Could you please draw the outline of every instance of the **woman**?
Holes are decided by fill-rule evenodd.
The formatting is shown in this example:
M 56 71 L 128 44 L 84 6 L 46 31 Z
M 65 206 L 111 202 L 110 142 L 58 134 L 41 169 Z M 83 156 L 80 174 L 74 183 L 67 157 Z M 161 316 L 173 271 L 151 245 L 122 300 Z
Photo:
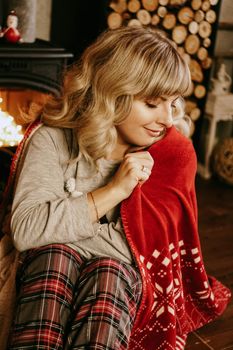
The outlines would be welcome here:
M 189 69 L 169 40 L 148 29 L 138 28 L 122 28 L 103 33 L 84 53 L 79 62 L 72 67 L 65 77 L 62 96 L 47 103 L 41 114 L 42 125 L 31 137 L 18 181 L 13 203 L 11 226 L 14 244 L 21 253 L 19 273 L 19 290 L 15 318 L 10 339 L 9 349 L 152 349 L 168 349 L 169 342 L 174 350 L 178 340 L 184 346 L 187 329 L 166 335 L 165 327 L 175 328 L 167 321 L 166 327 L 157 322 L 159 315 L 157 311 L 153 320 L 153 338 L 149 329 L 151 312 L 155 309 L 156 299 L 148 286 L 153 277 L 147 273 L 141 264 L 145 256 L 140 256 L 136 240 L 140 238 L 133 234 L 144 224 L 134 214 L 141 213 L 139 206 L 140 198 L 127 206 L 127 201 L 140 192 L 153 177 L 152 172 L 157 167 L 156 159 L 159 149 L 153 154 L 153 144 L 158 145 L 164 141 L 164 154 L 173 147 L 169 140 L 174 138 L 193 154 L 190 141 L 175 131 L 172 125 L 176 124 L 178 129 L 187 134 L 188 125 L 178 112 L 182 97 L 191 85 Z M 146 248 L 147 235 L 138 244 Z M 137 224 L 132 233 L 130 227 L 132 220 Z M 124 206 L 120 216 L 120 205 L 123 201 Z M 155 336 L 162 330 L 163 335 Z

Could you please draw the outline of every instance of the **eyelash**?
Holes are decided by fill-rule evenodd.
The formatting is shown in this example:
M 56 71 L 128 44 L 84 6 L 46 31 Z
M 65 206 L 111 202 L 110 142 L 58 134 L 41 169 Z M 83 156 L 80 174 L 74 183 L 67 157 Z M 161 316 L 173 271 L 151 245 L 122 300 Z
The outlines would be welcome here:
M 152 104 L 151 104 L 148 102 L 146 102 L 146 106 L 150 108 L 156 108 L 159 106 Z
M 151 104 L 147 102 L 145 102 L 146 106 L 150 108 L 156 108 L 159 106 L 157 105 Z M 176 108 L 176 105 L 175 104 L 171 104 L 172 109 L 173 108 Z

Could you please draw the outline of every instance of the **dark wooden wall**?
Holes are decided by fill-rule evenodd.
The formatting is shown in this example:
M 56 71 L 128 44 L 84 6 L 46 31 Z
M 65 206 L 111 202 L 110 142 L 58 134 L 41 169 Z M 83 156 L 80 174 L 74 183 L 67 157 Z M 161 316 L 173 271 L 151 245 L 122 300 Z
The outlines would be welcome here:
M 7 0 L 0 0 L 0 23 L 1 27 L 4 27 L 5 25 L 6 18 L 8 9 L 7 8 Z
M 103 30 L 107 28 L 106 18 L 106 14 L 108 1 L 106 0 L 64 0 L 53 0 L 52 5 L 51 38 L 51 42 L 63 47 L 73 52 L 76 58 Z

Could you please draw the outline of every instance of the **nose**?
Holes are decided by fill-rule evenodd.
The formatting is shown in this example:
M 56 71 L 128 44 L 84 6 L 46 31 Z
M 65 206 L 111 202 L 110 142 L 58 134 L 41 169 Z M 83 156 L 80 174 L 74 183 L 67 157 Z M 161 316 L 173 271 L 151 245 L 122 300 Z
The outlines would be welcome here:
M 164 103 L 163 106 L 160 116 L 158 120 L 158 122 L 167 128 L 170 128 L 173 124 L 173 114 L 172 107 L 170 103 Z

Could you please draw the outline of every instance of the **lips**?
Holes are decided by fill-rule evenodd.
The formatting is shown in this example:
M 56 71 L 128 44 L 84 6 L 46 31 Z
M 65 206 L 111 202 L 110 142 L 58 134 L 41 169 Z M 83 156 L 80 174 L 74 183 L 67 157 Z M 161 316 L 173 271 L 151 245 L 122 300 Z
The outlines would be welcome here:
M 151 136 L 153 137 L 157 137 L 161 135 L 164 131 L 164 129 L 156 130 L 151 129 L 147 128 L 145 128 L 146 132 Z

